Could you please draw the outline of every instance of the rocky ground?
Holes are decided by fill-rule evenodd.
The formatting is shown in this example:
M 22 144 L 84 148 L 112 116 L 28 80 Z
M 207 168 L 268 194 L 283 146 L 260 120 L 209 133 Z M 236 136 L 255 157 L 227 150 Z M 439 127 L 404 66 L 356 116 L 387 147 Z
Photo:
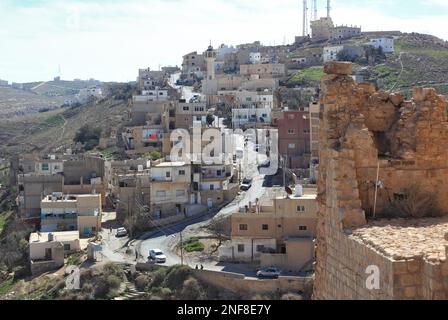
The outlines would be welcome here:
M 383 220 L 370 222 L 367 226 L 353 230 L 352 237 L 360 240 L 364 243 L 385 255 L 396 260 L 410 259 L 418 257 L 422 257 L 429 261 L 442 261 L 446 260 L 448 241 L 448 218 L 405 219 Z

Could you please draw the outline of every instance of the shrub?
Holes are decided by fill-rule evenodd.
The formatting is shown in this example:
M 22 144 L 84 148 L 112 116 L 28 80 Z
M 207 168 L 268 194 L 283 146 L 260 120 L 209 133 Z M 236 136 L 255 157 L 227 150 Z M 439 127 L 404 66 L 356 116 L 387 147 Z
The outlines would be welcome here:
M 135 284 L 136 288 L 140 291 L 144 291 L 146 289 L 150 282 L 150 279 L 145 275 L 139 275 L 135 280 Z
M 165 286 L 173 290 L 179 290 L 182 286 L 185 280 L 190 276 L 191 272 L 190 268 L 187 266 L 175 265 L 177 266 L 170 267 L 167 273 L 164 283 Z
M 199 239 L 195 237 L 194 237 L 183 243 L 182 248 L 188 252 L 200 252 L 204 251 L 205 247 L 203 243 L 199 241 Z
M 379 214 L 380 217 L 393 218 L 412 218 L 435 217 L 441 216 L 443 214 L 438 205 L 435 194 L 422 191 L 419 185 L 413 185 L 407 189 L 400 195 L 395 195 L 388 208 L 383 212 Z
M 184 281 L 183 286 L 181 293 L 181 298 L 185 300 L 199 300 L 199 299 L 203 298 L 203 290 L 202 288 L 196 279 L 192 278 L 188 278 L 188 279 Z
M 86 145 L 85 146 L 86 150 L 90 150 L 97 146 L 99 143 L 102 131 L 101 128 L 95 128 L 87 124 L 86 124 L 79 129 L 75 136 L 74 141 L 75 142 L 79 142 Z
M 151 283 L 150 282 L 151 287 L 155 288 L 159 287 L 163 284 L 166 274 L 165 269 L 159 269 L 155 272 L 154 272 Z
M 106 282 L 110 292 L 110 290 L 113 290 L 118 289 L 120 286 L 122 281 L 123 280 L 118 277 L 114 275 L 110 275 L 106 278 Z

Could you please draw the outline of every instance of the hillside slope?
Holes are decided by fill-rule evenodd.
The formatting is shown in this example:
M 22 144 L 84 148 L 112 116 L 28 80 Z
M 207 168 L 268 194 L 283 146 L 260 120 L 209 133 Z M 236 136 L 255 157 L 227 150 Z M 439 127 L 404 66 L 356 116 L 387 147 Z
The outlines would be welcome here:
M 109 95 L 104 99 L 90 103 L 84 106 L 73 108 L 64 108 L 49 112 L 6 119 L 0 119 L 0 155 L 6 156 L 10 155 L 37 151 L 42 152 L 47 152 L 59 148 L 63 150 L 67 148 L 72 148 L 75 146 L 73 139 L 76 133 L 83 125 L 88 124 L 93 127 L 102 129 L 103 136 L 108 137 L 112 131 L 120 127 L 127 118 L 128 102 L 122 95 L 116 99 L 113 95 Z M 108 91 L 116 93 L 118 89 Z
M 42 96 L 32 92 L 5 87 L 0 87 L 0 118 L 9 118 L 15 116 L 19 116 L 31 113 L 36 113 L 43 108 L 54 109 L 59 107 L 64 104 L 64 97 L 52 97 Z

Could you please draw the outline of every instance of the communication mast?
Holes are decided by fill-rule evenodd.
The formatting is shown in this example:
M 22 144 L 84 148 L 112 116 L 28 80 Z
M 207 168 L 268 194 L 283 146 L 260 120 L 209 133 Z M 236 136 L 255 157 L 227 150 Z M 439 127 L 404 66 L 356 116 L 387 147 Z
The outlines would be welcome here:
M 307 16 L 308 11 L 307 0 L 303 0 L 303 35 L 304 37 L 308 35 L 308 14 Z
M 316 21 L 318 18 L 317 1 L 318 0 L 312 0 L 311 9 L 311 21 Z
M 330 18 L 331 7 L 330 0 L 327 0 L 327 18 Z

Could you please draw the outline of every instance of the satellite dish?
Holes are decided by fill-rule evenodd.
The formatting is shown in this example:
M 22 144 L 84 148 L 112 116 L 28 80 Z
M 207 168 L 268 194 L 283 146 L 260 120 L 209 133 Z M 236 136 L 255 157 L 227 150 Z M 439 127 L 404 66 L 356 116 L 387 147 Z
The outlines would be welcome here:
M 285 191 L 286 191 L 288 195 L 292 195 L 293 193 L 292 189 L 288 186 L 285 187 Z

